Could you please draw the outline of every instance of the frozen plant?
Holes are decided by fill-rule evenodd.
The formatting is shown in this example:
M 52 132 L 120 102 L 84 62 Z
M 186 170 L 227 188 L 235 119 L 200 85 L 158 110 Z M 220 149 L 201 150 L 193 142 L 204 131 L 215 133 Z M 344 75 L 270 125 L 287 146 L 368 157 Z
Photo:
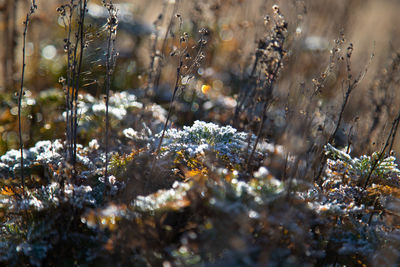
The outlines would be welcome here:
M 366 177 L 373 167 L 373 166 L 378 158 L 378 153 L 374 152 L 371 156 L 366 156 L 364 155 L 359 158 L 353 158 L 347 153 L 343 151 L 336 148 L 329 144 L 325 145 L 326 154 L 336 161 L 340 161 L 344 163 L 348 171 L 350 176 L 354 179 L 358 179 Z M 397 167 L 397 163 L 395 161 L 395 157 L 389 156 L 379 161 L 374 168 L 372 173 L 372 177 L 377 177 L 383 179 L 389 179 L 393 175 L 400 176 L 400 171 Z
M 162 151 L 174 151 L 172 152 L 185 151 L 191 157 L 202 154 L 206 151 L 210 151 L 214 152 L 221 157 L 226 156 L 231 163 L 242 163 L 243 161 L 242 156 L 249 151 L 249 142 L 254 143 L 255 139 L 255 136 L 244 132 L 239 132 L 234 128 L 230 126 L 219 126 L 213 123 L 207 123 L 203 121 L 195 121 L 191 127 L 187 126 L 183 126 L 183 130 L 171 129 L 166 131 L 162 146 Z M 160 134 L 155 136 L 159 138 Z M 257 153 L 261 153 L 259 149 Z
M 127 110 L 131 108 L 142 108 L 142 103 L 136 101 L 137 99 L 135 95 L 125 91 L 119 92 L 112 95 L 109 100 L 109 109 L 110 115 L 119 120 L 122 120 L 127 114 Z M 90 116 L 104 116 L 106 110 L 106 106 L 104 102 L 95 98 L 88 94 L 84 94 L 82 98 L 79 103 L 78 114 L 81 114 L 81 117 L 84 121 L 89 119 Z
M 29 169 L 35 166 L 44 166 L 51 164 L 60 165 L 65 159 L 65 148 L 64 143 L 60 140 L 50 141 L 49 140 L 36 142 L 35 146 L 24 150 L 24 168 Z M 103 165 L 104 159 L 100 153 L 96 153 L 95 157 L 89 158 L 88 155 L 98 150 L 99 146 L 95 139 L 89 143 L 89 147 L 82 148 L 84 147 L 78 143 L 77 148 L 78 146 L 77 162 L 86 167 L 90 172 L 82 172 L 80 176 L 85 177 L 91 173 L 94 173 L 97 169 L 98 161 Z M 0 157 L 0 177 L 6 178 L 15 177 L 15 173 L 19 171 L 20 165 L 20 152 L 16 150 L 9 150 L 7 153 Z
M 132 205 L 138 210 L 146 212 L 146 211 L 151 212 L 165 208 L 168 208 L 168 203 L 173 203 L 173 202 L 177 203 L 181 202 L 182 204 L 187 202 L 186 197 L 187 199 L 186 192 L 190 189 L 190 185 L 186 183 L 175 182 L 172 189 L 166 190 L 160 190 L 156 193 L 146 196 L 139 196 L 133 201 Z M 179 205 L 175 207 L 179 209 Z

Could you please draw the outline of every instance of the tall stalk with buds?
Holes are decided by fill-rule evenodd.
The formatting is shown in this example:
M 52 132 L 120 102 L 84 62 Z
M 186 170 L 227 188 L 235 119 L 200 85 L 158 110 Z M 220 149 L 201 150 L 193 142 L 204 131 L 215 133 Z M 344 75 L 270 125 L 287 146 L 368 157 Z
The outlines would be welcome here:
M 74 168 L 74 176 L 75 174 L 75 170 L 77 147 L 78 112 L 78 99 L 80 84 L 80 80 L 82 72 L 83 56 L 84 50 L 86 46 L 86 36 L 84 24 L 87 8 L 88 0 L 70 0 L 69 3 L 61 6 L 57 9 L 63 20 L 67 36 L 64 40 L 64 49 L 67 54 L 67 73 L 66 78 L 61 80 L 63 84 L 66 95 L 66 134 L 67 158 L 69 162 Z M 75 13 L 76 12 L 76 18 L 77 26 L 74 25 Z

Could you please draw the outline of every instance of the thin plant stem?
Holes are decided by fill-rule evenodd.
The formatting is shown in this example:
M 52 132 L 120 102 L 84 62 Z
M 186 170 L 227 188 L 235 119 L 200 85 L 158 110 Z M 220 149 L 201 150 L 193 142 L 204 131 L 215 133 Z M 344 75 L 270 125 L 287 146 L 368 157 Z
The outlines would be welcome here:
M 108 174 L 109 152 L 109 130 L 110 126 L 109 111 L 109 101 L 111 82 L 111 77 L 113 73 L 116 60 L 115 44 L 115 40 L 118 23 L 116 15 L 116 11 L 113 5 L 111 0 L 107 4 L 106 1 L 103 1 L 103 5 L 108 9 L 109 15 L 107 22 L 107 28 L 108 32 L 107 41 L 106 66 L 106 79 L 105 83 L 106 97 L 106 116 L 105 120 L 106 124 L 105 143 L 105 154 L 106 158 L 105 167 L 105 183 L 108 184 Z
M 170 117 L 172 113 L 173 105 L 175 98 L 177 92 L 179 88 L 181 68 L 183 64 L 182 60 L 180 60 L 180 64 L 178 68 L 177 67 L 177 72 L 175 84 L 173 94 L 171 98 L 168 111 L 167 118 L 164 124 L 162 134 L 155 153 L 157 158 L 157 156 L 160 150 L 162 142 L 164 138 L 165 134 L 168 124 Z
M 75 167 L 76 163 L 77 143 L 77 139 L 78 117 L 78 102 L 79 84 L 81 72 L 83 55 L 84 48 L 85 44 L 84 39 L 84 23 L 87 6 L 87 0 L 83 0 L 85 1 L 80 1 L 80 6 L 79 29 L 79 35 L 78 33 L 79 38 L 80 50 L 78 68 L 76 75 L 75 85 L 74 100 L 74 113 L 73 142 L 73 157 L 74 175 L 76 175 Z
M 272 92 L 273 85 L 274 83 L 280 67 L 281 65 L 281 60 L 279 60 L 274 70 L 271 74 L 269 78 L 266 82 L 265 90 L 266 98 L 264 101 L 263 108 L 263 115 L 259 127 L 256 140 L 253 147 L 247 162 L 247 170 L 251 172 L 251 164 L 255 151 L 260 140 L 262 136 L 262 129 L 263 131 L 265 121 L 267 117 L 267 112 L 269 107 L 272 102 L 271 100 Z
M 171 18 L 166 31 L 165 34 L 161 48 L 161 53 L 163 53 L 165 51 L 167 43 L 168 35 L 171 30 L 173 23 L 173 19 L 178 9 L 179 1 L 177 0 L 174 5 L 172 13 Z M 162 73 L 162 67 L 159 67 L 158 73 L 156 73 L 156 75 L 154 83 L 154 88 L 158 88 L 160 81 Z
M 20 165 L 21 177 L 21 184 L 23 192 L 24 195 L 25 193 L 25 187 L 24 166 L 23 143 L 22 130 L 21 116 L 22 104 L 22 98 L 24 94 L 23 86 L 24 84 L 24 79 L 26 63 L 26 37 L 28 29 L 29 22 L 30 16 L 34 13 L 36 8 L 37 8 L 35 1 L 36 0 L 33 0 L 29 11 L 26 16 L 26 18 L 24 22 L 23 41 L 22 54 L 22 64 L 21 79 L 20 90 L 18 96 L 18 128 L 20 148 L 20 161 L 21 167 Z

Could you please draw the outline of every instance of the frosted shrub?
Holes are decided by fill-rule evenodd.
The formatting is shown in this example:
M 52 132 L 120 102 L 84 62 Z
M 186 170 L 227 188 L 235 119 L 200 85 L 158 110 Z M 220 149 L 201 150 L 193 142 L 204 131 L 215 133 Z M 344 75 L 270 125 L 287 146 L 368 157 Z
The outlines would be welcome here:
M 187 126 L 183 126 L 183 130 L 171 129 L 166 132 L 162 145 L 165 152 L 171 151 L 175 152 L 180 151 L 184 151 L 191 157 L 195 157 L 196 155 L 203 154 L 207 151 L 215 152 L 220 157 L 226 156 L 231 163 L 239 163 L 243 162 L 243 156 L 248 153 L 249 145 L 248 147 L 249 140 L 253 143 L 255 139 L 254 135 L 249 136 L 249 134 L 243 132 L 239 132 L 234 128 L 230 126 L 219 126 L 213 123 L 208 123 L 201 121 L 195 121 L 191 127 Z M 155 137 L 159 138 L 160 134 Z

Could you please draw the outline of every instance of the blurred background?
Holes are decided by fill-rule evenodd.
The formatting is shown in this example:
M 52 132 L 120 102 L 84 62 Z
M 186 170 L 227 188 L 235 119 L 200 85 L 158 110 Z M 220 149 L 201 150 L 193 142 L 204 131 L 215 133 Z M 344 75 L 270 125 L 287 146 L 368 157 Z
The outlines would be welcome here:
M 345 113 L 345 120 L 350 126 L 356 121 L 355 153 L 367 153 L 380 148 L 400 106 L 398 90 L 398 55 L 400 32 L 400 2 L 393 0 L 307 0 L 303 1 L 217 0 L 182 1 L 176 6 L 174 0 L 121 1 L 117 1 L 119 22 L 117 44 L 119 54 L 112 86 L 113 91 L 130 90 L 145 102 L 151 101 L 167 107 L 172 94 L 178 61 L 172 54 L 179 46 L 179 38 L 184 32 L 189 35 L 189 44 L 195 44 L 200 37 L 199 30 L 205 27 L 209 33 L 204 60 L 188 82 L 184 91 L 179 93 L 172 121 L 178 126 L 190 124 L 197 119 L 230 125 L 240 87 L 245 83 L 254 58 L 258 40 L 266 34 L 265 16 L 272 13 L 271 5 L 278 4 L 288 24 L 287 53 L 279 80 L 274 89 L 274 94 L 279 100 L 270 111 L 272 125 L 266 136 L 278 140 L 280 123 L 278 111 L 303 92 L 315 89 L 315 82 L 325 71 L 326 79 L 318 97 L 323 110 L 332 115 L 329 119 L 324 119 L 324 128 L 329 129 L 329 120 L 334 124 L 337 112 L 343 101 L 344 90 L 342 84 L 347 75 L 344 67 L 329 68 L 332 59 L 331 49 L 336 46 L 334 40 L 344 36 L 343 51 L 352 42 L 354 50 L 351 60 L 351 71 L 354 78 L 368 68 L 367 73 L 353 93 Z M 66 30 L 56 8 L 69 1 L 38 0 L 38 9 L 31 19 L 27 36 L 24 117 L 23 133 L 25 145 L 33 145 L 37 140 L 64 138 L 60 116 L 64 108 L 63 92 L 58 80 L 65 75 L 66 57 L 63 47 Z M 31 1 L 21 0 L 0 0 L 0 102 L 0 154 L 18 146 L 16 117 L 17 113 L 15 92 L 19 90 L 21 75 L 23 21 Z M 90 0 L 88 8 L 87 25 L 88 29 L 87 46 L 84 57 L 85 64 L 81 84 L 81 90 L 99 98 L 103 94 L 105 41 L 104 30 L 107 15 L 101 5 L 101 1 Z M 155 86 L 149 76 L 159 75 L 159 82 Z M 347 135 L 348 127 L 343 127 L 343 135 Z M 191 51 L 189 46 L 189 54 L 193 57 L 196 51 Z

